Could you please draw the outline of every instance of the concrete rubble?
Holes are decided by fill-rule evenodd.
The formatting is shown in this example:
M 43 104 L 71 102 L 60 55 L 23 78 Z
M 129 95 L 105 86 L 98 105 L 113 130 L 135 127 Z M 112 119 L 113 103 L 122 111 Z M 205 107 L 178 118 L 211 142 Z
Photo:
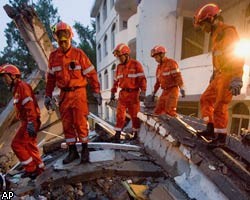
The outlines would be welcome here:
M 162 166 L 182 189 L 187 193 L 190 198 L 201 199 L 249 199 L 249 163 L 236 161 L 236 156 L 230 156 L 227 150 L 227 158 L 231 161 L 227 164 L 226 159 L 218 159 L 219 152 L 223 151 L 223 155 L 226 155 L 221 148 L 215 148 L 214 150 L 208 149 L 204 141 L 200 140 L 188 131 L 174 118 L 163 116 L 157 117 L 141 112 L 137 116 L 144 122 L 140 131 L 140 141 L 144 146 L 147 152 L 150 152 Z M 237 156 L 243 158 L 244 158 L 246 152 L 250 151 L 248 146 L 243 146 L 244 151 Z M 203 125 L 193 118 L 193 126 L 197 128 Z M 227 143 L 227 147 L 230 148 L 228 144 L 232 139 L 229 136 Z M 186 121 L 190 124 L 190 118 L 187 117 Z M 234 151 L 233 147 L 229 152 Z
M 44 131 L 51 133 L 44 138 L 45 132 L 39 132 L 40 141 L 46 141 L 40 146 L 43 146 L 43 159 L 46 165 L 46 171 L 34 181 L 20 178 L 21 172 L 19 167 L 14 168 L 9 174 L 7 178 L 11 181 L 11 187 L 17 196 L 26 199 L 125 199 L 132 198 L 128 190 L 124 185 L 124 181 L 130 184 L 139 185 L 138 188 L 147 188 L 141 196 L 145 195 L 147 199 L 160 199 L 163 197 L 169 199 L 203 199 L 207 200 L 218 199 L 233 199 L 237 198 L 245 200 L 249 199 L 249 166 L 244 152 L 240 160 L 223 149 L 217 148 L 210 150 L 206 148 L 203 141 L 199 140 L 189 133 L 173 119 L 165 116 L 152 116 L 139 113 L 138 116 L 142 122 L 139 134 L 139 141 L 130 140 L 128 136 L 121 144 L 110 143 L 108 138 L 112 135 L 113 127 L 109 124 L 102 123 L 102 129 L 98 124 L 95 132 L 91 126 L 91 141 L 89 142 L 90 156 L 90 162 L 86 164 L 79 164 L 80 160 L 77 160 L 67 165 L 62 165 L 62 159 L 66 156 L 67 146 L 62 136 L 62 131 L 60 121 L 57 121 L 56 112 L 54 118 L 45 127 Z M 190 122 L 191 118 L 183 118 L 190 124 L 201 127 L 199 120 Z M 235 144 L 238 140 L 233 137 L 229 137 L 227 141 L 228 149 L 233 141 Z M 249 146 L 242 146 L 234 150 L 241 152 L 240 148 L 243 148 L 245 153 L 249 151 Z M 100 124 L 101 120 L 96 116 L 92 114 L 90 117 Z M 105 134 L 106 138 L 101 138 L 100 133 Z M 3 161 L 8 163 L 7 158 L 2 157 Z M 79 152 L 81 148 L 81 144 L 77 144 Z M 228 159 L 228 162 L 222 162 Z

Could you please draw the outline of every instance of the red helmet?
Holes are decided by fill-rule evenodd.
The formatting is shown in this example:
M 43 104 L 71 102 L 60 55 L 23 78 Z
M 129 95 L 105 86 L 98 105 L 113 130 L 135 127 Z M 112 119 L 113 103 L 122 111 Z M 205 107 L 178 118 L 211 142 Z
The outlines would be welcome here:
M 21 75 L 20 71 L 15 65 L 9 64 L 5 64 L 1 66 L 0 69 L 0 74 L 6 74 L 17 75 Z
M 125 44 L 123 43 L 121 43 L 117 45 L 113 52 L 114 56 L 117 56 L 115 57 L 120 56 L 126 54 L 130 54 L 130 52 L 131 52 L 129 47 Z
M 210 4 L 206 4 L 198 9 L 195 14 L 194 17 L 194 24 L 195 26 L 199 26 L 202 21 L 209 20 L 211 21 L 215 16 L 220 14 L 221 10 L 218 5 L 217 5 L 213 3 L 208 3 Z
M 70 26 L 66 23 L 61 21 L 59 22 L 55 25 L 51 27 L 53 34 L 56 40 L 57 38 L 58 40 L 58 34 L 57 36 L 58 31 L 64 30 L 68 31 L 69 34 L 68 37 L 69 38 L 71 39 L 73 36 L 73 32 L 71 26 Z
M 166 53 L 167 51 L 165 47 L 158 45 L 154 47 L 151 51 L 151 57 L 153 57 L 158 54 L 162 53 Z

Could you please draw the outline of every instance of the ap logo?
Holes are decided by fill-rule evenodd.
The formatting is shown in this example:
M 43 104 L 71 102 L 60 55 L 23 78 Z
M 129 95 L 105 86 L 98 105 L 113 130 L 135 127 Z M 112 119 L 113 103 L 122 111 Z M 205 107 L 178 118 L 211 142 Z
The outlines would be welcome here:
M 10 199 L 14 198 L 14 192 L 12 191 L 3 191 L 0 195 L 0 200 L 12 200 Z

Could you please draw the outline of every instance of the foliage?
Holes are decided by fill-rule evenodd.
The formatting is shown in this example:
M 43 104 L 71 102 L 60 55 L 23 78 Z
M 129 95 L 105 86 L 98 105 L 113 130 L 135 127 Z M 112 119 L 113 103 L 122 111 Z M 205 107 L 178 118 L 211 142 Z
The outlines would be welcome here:
M 91 23 L 92 28 L 91 28 L 88 26 L 84 27 L 80 22 L 76 22 L 73 26 L 77 33 L 79 37 L 80 42 L 79 43 L 78 48 L 82 49 L 86 54 L 89 58 L 94 66 L 96 66 L 96 48 L 95 33 L 96 35 L 95 23 L 93 20 Z M 90 86 L 88 84 L 87 89 L 88 102 L 93 103 L 95 100 L 92 94 Z
M 35 68 L 37 68 L 37 64 L 35 62 L 21 36 L 13 21 L 7 24 L 7 27 L 4 32 L 6 37 L 7 45 L 1 53 L 2 55 L 0 59 L 0 64 L 7 63 L 11 63 L 19 67 L 21 71 L 28 75 Z M 50 30 L 51 23 L 52 25 L 59 21 L 59 17 L 57 15 L 57 9 L 53 8 L 52 0 L 37 0 L 36 4 L 32 5 L 36 11 L 40 19 L 44 25 L 46 30 L 49 36 L 52 41 L 52 34 Z M 28 4 L 29 0 L 9 0 L 9 4 L 14 8 L 18 10 L 22 10 L 24 4 Z
M 5 34 L 7 45 L 1 53 L 0 61 L 0 65 L 6 63 L 10 63 L 15 65 L 19 67 L 23 74 L 30 74 L 33 69 L 38 68 L 38 66 L 29 52 L 27 47 L 20 35 L 19 31 L 16 27 L 15 23 L 12 21 L 7 24 L 7 28 L 4 30 Z M 46 30 L 49 36 L 52 41 L 52 34 L 49 27 L 59 21 L 59 16 L 58 18 L 57 9 L 53 8 L 52 0 L 37 0 L 36 3 L 32 5 L 36 11 L 37 14 L 44 25 Z M 11 95 L 4 84 L 0 84 L 0 90 L 2 91 L 2 95 L 0 99 L 0 107 L 6 105 L 10 99 Z M 10 5 L 17 10 L 21 11 L 24 5 L 29 3 L 29 0 L 9 0 Z
M 96 48 L 95 33 L 96 35 L 95 23 L 93 20 L 91 23 L 91 28 L 88 26 L 84 27 L 80 22 L 76 22 L 73 27 L 76 31 L 79 37 L 80 42 L 79 43 L 78 48 L 82 49 L 87 55 L 90 59 L 94 66 L 96 66 Z

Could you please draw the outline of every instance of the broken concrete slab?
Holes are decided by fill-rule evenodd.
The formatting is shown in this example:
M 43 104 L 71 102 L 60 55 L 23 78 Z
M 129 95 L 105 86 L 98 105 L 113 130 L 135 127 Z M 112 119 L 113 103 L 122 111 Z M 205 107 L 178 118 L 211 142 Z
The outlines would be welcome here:
M 108 163 L 114 160 L 116 162 L 120 162 L 124 160 L 124 159 L 121 155 L 121 153 L 116 152 L 116 154 L 114 150 L 100 150 L 96 151 L 90 151 L 89 154 L 90 161 L 86 164 L 96 164 L 92 166 L 98 167 L 99 166 L 103 166 L 103 163 Z M 51 166 L 55 171 L 70 171 L 76 166 L 80 165 L 84 165 L 85 164 L 80 164 L 80 157 L 72 162 L 68 164 L 63 164 L 63 160 L 68 154 L 66 151 L 65 153 L 58 155 L 57 154 L 57 159 L 51 164 L 47 166 Z
M 250 163 L 250 146 L 242 144 L 241 140 L 239 138 L 232 136 L 228 136 L 227 139 L 227 147 L 237 154 L 239 155 L 249 163 Z
M 140 161 L 134 160 L 136 161 L 125 161 L 121 163 L 118 163 L 114 165 L 110 166 L 105 169 L 110 170 L 115 172 L 115 174 L 122 176 L 146 176 L 157 177 L 162 176 L 163 171 L 162 168 L 156 165 L 149 161 Z
M 114 160 L 115 156 L 115 154 L 114 150 L 101 150 L 99 151 L 91 151 L 89 155 L 89 160 L 91 163 L 98 162 L 109 161 Z
M 202 162 L 199 167 L 199 168 L 205 176 L 206 176 L 211 180 L 213 184 L 217 186 L 217 188 L 228 198 L 226 199 L 233 200 L 238 199 L 245 200 L 249 200 L 249 196 L 240 185 L 239 182 L 232 182 L 229 177 L 224 175 L 218 170 L 211 170 L 207 164 L 208 163 Z M 210 185 L 208 184 L 203 184 L 202 183 L 203 187 L 210 188 Z M 210 192 L 211 198 L 213 193 L 211 190 Z M 233 176 L 233 174 L 230 174 L 230 176 Z M 215 198 L 214 198 L 212 199 L 217 199 Z
M 148 157 L 143 154 L 139 152 L 132 151 L 124 152 L 126 151 L 122 151 L 120 152 L 121 156 L 125 159 L 123 160 L 141 160 L 148 161 L 149 159 Z
M 188 200 L 190 199 L 186 193 L 182 190 L 180 188 L 172 179 L 169 178 L 161 182 L 153 189 L 149 195 L 149 199 L 152 200 L 159 200 L 163 199 L 164 200 L 168 197 L 171 199 L 178 200 Z
M 149 196 L 149 199 L 152 200 L 176 200 L 178 199 L 174 198 L 172 194 L 170 193 L 169 193 L 168 189 L 163 186 L 165 185 L 160 184 L 155 188 L 153 189 Z
M 111 143 L 101 142 L 89 142 L 88 144 L 88 148 L 101 149 L 114 149 L 121 150 L 136 151 L 140 151 L 141 149 L 142 148 L 136 145 L 124 144 Z M 61 148 L 67 148 L 67 144 L 66 143 L 62 143 L 61 146 Z M 77 146 L 81 146 L 81 143 L 76 143 Z
M 213 199 L 227 200 L 227 198 L 219 189 L 213 182 L 209 181 L 199 169 L 194 165 L 190 165 L 190 173 L 188 174 L 184 173 L 180 176 L 176 176 L 174 179 L 176 182 L 188 195 L 191 198 L 206 200 L 215 200 Z
M 227 166 L 229 168 L 233 171 L 245 182 L 250 185 L 250 172 L 239 162 L 235 159 L 228 153 L 222 149 L 220 148 L 215 148 L 213 151 L 216 156 L 222 161 L 224 161 L 224 162 Z

